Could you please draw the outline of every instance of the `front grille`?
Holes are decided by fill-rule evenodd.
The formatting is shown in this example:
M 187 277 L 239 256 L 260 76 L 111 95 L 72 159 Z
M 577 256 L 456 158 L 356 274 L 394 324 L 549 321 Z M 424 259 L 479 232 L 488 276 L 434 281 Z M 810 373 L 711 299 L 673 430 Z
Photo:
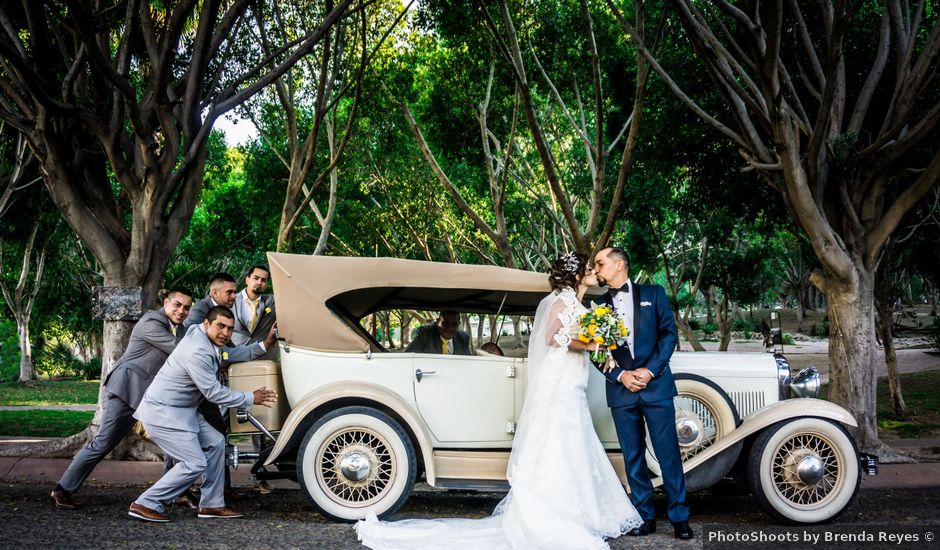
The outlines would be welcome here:
M 729 396 L 737 409 L 739 415 L 742 419 L 753 412 L 762 409 L 765 405 L 765 401 L 763 392 L 757 391 L 731 391 Z

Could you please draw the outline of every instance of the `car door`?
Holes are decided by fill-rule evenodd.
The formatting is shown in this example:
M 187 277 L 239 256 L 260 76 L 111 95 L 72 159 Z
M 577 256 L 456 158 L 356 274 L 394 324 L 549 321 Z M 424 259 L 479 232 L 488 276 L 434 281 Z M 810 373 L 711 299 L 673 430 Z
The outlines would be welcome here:
M 431 433 L 444 447 L 460 448 L 477 447 L 508 448 L 511 444 L 515 423 L 515 372 L 513 358 L 430 354 L 414 354 L 414 391 L 418 410 Z

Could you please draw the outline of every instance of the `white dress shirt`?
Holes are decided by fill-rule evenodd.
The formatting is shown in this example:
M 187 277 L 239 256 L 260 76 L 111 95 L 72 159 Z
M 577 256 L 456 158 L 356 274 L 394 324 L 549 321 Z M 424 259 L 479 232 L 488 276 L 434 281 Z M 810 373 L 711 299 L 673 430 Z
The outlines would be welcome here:
M 630 279 L 627 279 L 626 286 L 629 292 L 618 292 L 613 296 L 612 300 L 614 308 L 624 321 L 628 332 L 627 343 L 631 356 L 634 356 L 634 321 L 633 294 L 635 290 Z M 622 372 L 617 381 L 623 376 Z

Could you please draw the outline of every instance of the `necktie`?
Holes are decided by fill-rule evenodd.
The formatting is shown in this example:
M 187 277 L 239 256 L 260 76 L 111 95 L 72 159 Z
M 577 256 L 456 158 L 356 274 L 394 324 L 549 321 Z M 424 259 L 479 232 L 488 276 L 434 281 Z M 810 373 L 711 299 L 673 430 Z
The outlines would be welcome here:
M 248 326 L 249 332 L 253 332 L 257 318 L 258 304 L 260 300 L 260 295 L 257 300 L 252 301 L 246 297 L 245 300 L 246 305 L 250 308 L 250 317 Z
M 448 340 L 442 339 L 442 353 L 445 354 L 449 354 L 449 349 Z
M 177 335 L 177 326 L 171 323 L 170 331 L 174 337 Z

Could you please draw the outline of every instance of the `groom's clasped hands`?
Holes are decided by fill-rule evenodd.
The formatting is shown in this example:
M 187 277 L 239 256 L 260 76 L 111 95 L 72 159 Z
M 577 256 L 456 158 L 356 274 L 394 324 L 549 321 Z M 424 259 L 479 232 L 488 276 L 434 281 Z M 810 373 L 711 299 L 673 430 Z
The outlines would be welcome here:
M 651 372 L 647 368 L 643 368 L 636 370 L 627 370 L 620 376 L 619 380 L 628 391 L 635 392 L 640 391 L 646 387 L 648 383 L 652 378 Z M 605 362 L 602 370 L 605 374 L 610 372 L 614 367 L 618 366 L 616 360 L 609 356 Z

